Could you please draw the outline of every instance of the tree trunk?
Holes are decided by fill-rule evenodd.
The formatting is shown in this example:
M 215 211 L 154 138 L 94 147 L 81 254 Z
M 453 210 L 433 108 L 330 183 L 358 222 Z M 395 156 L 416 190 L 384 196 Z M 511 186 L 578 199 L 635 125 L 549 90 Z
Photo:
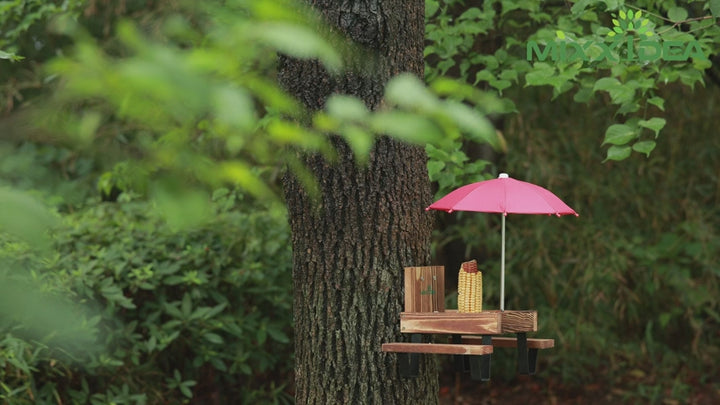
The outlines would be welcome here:
M 432 356 L 424 356 L 417 379 L 400 379 L 397 369 L 397 354 L 384 354 L 380 349 L 383 342 L 400 341 L 399 315 L 403 307 L 403 267 L 430 264 L 431 216 L 424 211 L 431 198 L 424 149 L 381 137 L 375 144 L 367 165 L 358 167 L 348 146 L 336 139 L 339 159 L 331 164 L 317 156 L 307 156 L 306 163 L 318 180 L 321 194 L 315 203 L 293 176 L 286 177 L 285 190 L 292 233 L 294 297 L 296 398 L 297 404 L 436 404 L 438 395 L 437 367 Z M 313 110 L 322 108 L 328 96 L 334 93 L 350 94 L 362 98 L 371 110 L 379 107 L 387 80 L 398 73 L 411 72 L 422 77 L 423 68 L 424 4 L 413 0 L 372 0 L 350 1 L 315 0 L 312 5 L 323 14 L 331 26 L 378 54 L 372 72 L 357 70 L 330 76 L 317 62 L 281 58 L 278 74 L 283 87 Z

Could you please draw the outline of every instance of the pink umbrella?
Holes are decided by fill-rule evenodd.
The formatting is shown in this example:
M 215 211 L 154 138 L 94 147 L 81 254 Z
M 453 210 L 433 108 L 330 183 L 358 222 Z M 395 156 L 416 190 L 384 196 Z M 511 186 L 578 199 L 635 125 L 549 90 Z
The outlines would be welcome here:
M 505 238 L 505 217 L 508 213 L 521 214 L 573 215 L 578 216 L 576 212 L 548 190 L 534 184 L 510 178 L 506 173 L 502 173 L 495 179 L 479 182 L 463 186 L 453 191 L 431 205 L 425 209 L 441 210 L 450 213 L 454 211 L 467 211 L 497 213 L 502 213 L 501 285 L 500 309 L 504 311 Z

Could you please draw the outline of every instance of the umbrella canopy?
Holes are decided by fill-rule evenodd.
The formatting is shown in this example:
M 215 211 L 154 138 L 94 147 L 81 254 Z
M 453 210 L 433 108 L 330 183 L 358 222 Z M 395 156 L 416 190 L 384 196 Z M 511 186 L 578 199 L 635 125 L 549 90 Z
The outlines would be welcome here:
M 426 209 L 441 210 L 448 212 L 459 211 L 467 211 L 509 214 L 518 214 L 579 215 L 551 192 L 544 188 L 534 184 L 510 178 L 506 173 L 500 173 L 499 178 L 465 185 L 453 191 L 431 205 Z
M 506 173 L 501 173 L 498 178 L 470 184 L 460 187 L 429 206 L 427 210 L 441 210 L 450 213 L 454 211 L 468 211 L 494 213 L 502 213 L 501 289 L 501 310 L 504 310 L 504 282 L 505 248 L 505 215 L 510 214 L 524 214 L 571 215 L 579 216 L 576 212 L 551 192 L 544 188 L 534 184 L 510 178 Z

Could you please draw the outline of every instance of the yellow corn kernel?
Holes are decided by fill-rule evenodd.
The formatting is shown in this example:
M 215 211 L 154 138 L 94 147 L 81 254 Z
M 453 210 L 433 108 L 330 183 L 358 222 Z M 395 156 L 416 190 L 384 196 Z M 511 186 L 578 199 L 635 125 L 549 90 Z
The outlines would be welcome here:
M 464 302 L 466 293 L 465 290 L 465 276 L 466 276 L 465 272 L 461 269 L 458 274 L 458 312 L 465 312 L 464 307 Z
M 481 272 L 477 272 L 476 283 L 477 294 L 472 298 L 474 298 L 477 312 L 481 312 L 482 310 L 482 274 Z

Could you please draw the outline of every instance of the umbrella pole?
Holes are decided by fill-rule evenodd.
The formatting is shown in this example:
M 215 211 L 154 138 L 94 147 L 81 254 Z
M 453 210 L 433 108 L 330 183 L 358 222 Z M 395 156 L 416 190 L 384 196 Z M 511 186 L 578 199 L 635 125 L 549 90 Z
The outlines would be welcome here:
M 505 215 L 503 212 L 502 217 L 502 230 L 501 265 L 501 283 L 500 304 L 500 310 L 504 312 L 504 295 L 505 273 Z

